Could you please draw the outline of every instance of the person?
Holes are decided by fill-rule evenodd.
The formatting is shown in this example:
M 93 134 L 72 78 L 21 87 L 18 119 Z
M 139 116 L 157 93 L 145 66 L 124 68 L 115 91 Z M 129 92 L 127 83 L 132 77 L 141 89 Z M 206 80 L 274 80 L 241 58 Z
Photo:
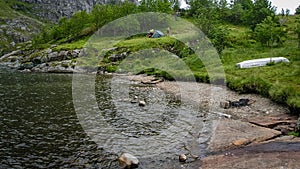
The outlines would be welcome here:
M 164 35 L 161 31 L 157 30 L 151 29 L 147 35 L 149 38 L 158 38 L 164 36 Z
M 171 36 L 170 35 L 171 28 L 169 26 L 167 29 L 167 34 L 166 32 L 167 36 Z
M 148 38 L 152 38 L 153 35 L 155 31 L 153 30 L 155 29 L 151 29 L 148 33 L 148 35 L 147 33 Z

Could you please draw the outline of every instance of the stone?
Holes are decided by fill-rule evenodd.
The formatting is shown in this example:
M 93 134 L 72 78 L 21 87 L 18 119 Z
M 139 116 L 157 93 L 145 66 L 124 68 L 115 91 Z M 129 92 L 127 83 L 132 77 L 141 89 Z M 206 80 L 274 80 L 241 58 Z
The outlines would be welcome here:
M 188 157 L 184 154 L 180 154 L 182 155 L 179 155 L 179 162 L 186 162 L 187 158 Z
M 246 139 L 237 139 L 239 140 L 235 140 L 233 143 L 233 145 L 238 146 L 240 146 L 248 144 L 248 140 Z
M 76 50 L 72 50 L 71 53 L 72 58 L 76 58 L 79 57 L 80 51 L 79 49 L 74 49 Z
M 230 108 L 230 104 L 227 100 L 226 102 L 220 102 L 220 107 L 226 109 Z
M 32 69 L 34 67 L 34 63 L 30 62 L 26 62 L 26 63 L 21 64 L 19 68 L 19 70 L 30 69 Z
M 62 51 L 59 52 L 58 56 L 63 60 L 65 60 L 69 52 L 67 51 L 62 50 Z
M 22 51 L 20 50 L 16 50 L 18 51 L 13 51 L 10 53 L 3 55 L 0 59 L 0 61 L 11 56 L 20 54 Z
M 288 114 L 279 114 L 281 115 L 271 116 L 260 117 L 252 118 L 248 119 L 248 122 L 261 126 L 271 128 L 273 128 L 279 125 L 284 124 L 296 124 L 297 120 L 297 118 L 296 116 L 292 116 Z
M 299 117 L 296 123 L 296 128 L 295 126 L 296 130 L 296 131 L 300 132 L 300 117 Z
M 143 107 L 146 106 L 146 102 L 144 101 L 139 101 L 139 106 Z
M 128 153 L 123 153 L 118 159 L 119 165 L 123 168 L 137 168 L 139 164 L 139 160 L 134 156 Z
M 281 132 L 276 130 L 271 129 L 258 126 L 255 125 L 247 122 L 243 122 L 238 120 L 226 119 L 221 119 L 213 122 L 213 130 L 212 128 L 213 133 L 208 147 L 212 152 L 233 148 L 237 146 L 241 146 L 246 144 L 262 142 L 275 137 L 281 135 Z
M 58 57 L 58 52 L 53 52 L 49 54 L 48 55 L 49 61 L 58 61 L 59 60 Z

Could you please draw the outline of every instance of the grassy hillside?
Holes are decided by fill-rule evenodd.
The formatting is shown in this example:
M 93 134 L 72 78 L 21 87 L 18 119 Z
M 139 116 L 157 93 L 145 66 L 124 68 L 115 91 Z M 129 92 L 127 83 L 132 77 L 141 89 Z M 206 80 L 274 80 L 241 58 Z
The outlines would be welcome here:
M 262 47 L 261 44 L 249 37 L 250 29 L 246 27 L 230 25 L 227 25 L 230 31 L 231 47 L 227 47 L 222 53 L 221 58 L 226 75 L 226 83 L 229 88 L 241 93 L 256 93 L 269 98 L 281 104 L 287 105 L 291 110 L 293 112 L 299 114 L 300 110 L 300 49 L 298 49 L 298 42 L 296 33 L 294 32 L 295 22 L 295 16 L 289 16 L 287 23 L 288 36 L 283 46 L 269 47 Z M 182 69 L 182 67 L 176 67 L 175 62 L 179 61 L 171 57 L 165 57 L 169 54 L 164 54 L 164 57 L 145 58 L 150 65 L 153 65 L 164 62 L 176 68 L 171 70 L 165 71 L 158 69 L 147 69 L 147 67 L 140 67 L 142 60 L 140 59 L 136 59 L 130 63 L 131 67 L 131 70 L 144 70 L 134 73 L 147 73 L 165 77 L 170 80 L 174 79 L 189 80 L 194 78 L 200 82 L 211 82 L 208 76 L 207 72 L 200 59 L 195 55 L 188 51 L 188 56 L 182 56 L 182 53 L 168 50 L 169 49 L 175 46 L 176 43 L 172 37 L 165 37 L 157 39 L 150 39 L 143 37 L 136 38 L 124 41 L 115 46 L 122 50 L 114 52 L 116 53 L 121 53 L 125 48 L 132 52 L 142 50 L 146 48 L 154 48 L 165 49 L 179 56 L 190 68 L 193 74 Z M 245 60 L 261 58 L 265 58 L 267 57 L 285 57 L 289 59 L 291 63 L 282 63 L 260 67 L 245 69 L 236 68 L 235 64 Z M 109 64 L 109 60 L 106 60 L 106 63 L 100 63 L 100 66 L 106 65 L 110 71 L 118 70 L 118 63 Z M 179 51 L 184 51 L 184 46 L 180 45 L 175 47 Z

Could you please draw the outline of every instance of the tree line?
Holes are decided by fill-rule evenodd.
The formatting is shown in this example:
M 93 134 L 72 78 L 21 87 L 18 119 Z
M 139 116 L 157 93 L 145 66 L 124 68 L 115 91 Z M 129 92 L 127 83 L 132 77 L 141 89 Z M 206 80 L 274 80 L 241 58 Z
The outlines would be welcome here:
M 225 0 L 190 0 L 186 2 L 190 5 L 190 8 L 185 10 L 179 8 L 180 4 L 178 0 L 142 0 L 138 5 L 127 1 L 115 3 L 94 6 L 90 13 L 83 11 L 79 11 L 75 13 L 69 18 L 63 17 L 59 19 L 58 23 L 49 25 L 43 29 L 39 35 L 34 38 L 34 44 L 42 44 L 56 42 L 67 42 L 91 35 L 104 25 L 118 18 L 132 14 L 144 12 L 158 12 L 170 14 L 176 14 L 180 13 L 182 17 L 192 20 L 211 40 L 220 54 L 229 43 L 228 35 L 229 31 L 225 25 L 230 24 L 246 26 L 251 28 L 251 37 L 262 44 L 264 46 L 283 45 L 284 42 L 287 36 L 287 31 L 285 28 L 285 15 L 280 16 L 275 14 L 276 9 L 269 0 L 232 0 L 230 4 Z M 300 38 L 299 25 L 295 31 L 298 34 Z M 296 10 L 296 14 L 300 12 L 300 5 Z M 300 40 L 299 41 L 299 48 L 300 46 Z

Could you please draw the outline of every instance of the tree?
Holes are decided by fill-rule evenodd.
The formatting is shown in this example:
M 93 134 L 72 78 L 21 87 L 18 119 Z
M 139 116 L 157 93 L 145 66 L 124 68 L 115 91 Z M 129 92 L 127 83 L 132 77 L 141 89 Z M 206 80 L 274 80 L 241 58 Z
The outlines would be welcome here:
M 261 43 L 264 46 L 272 47 L 274 43 L 277 43 L 277 45 L 281 46 L 285 40 L 287 32 L 285 30 L 279 23 L 279 19 L 278 17 L 274 17 L 268 16 L 263 22 L 257 25 L 254 31 L 255 39 Z
M 246 11 L 244 11 L 242 4 L 236 3 L 234 4 L 233 4 L 231 8 L 231 12 L 228 18 L 228 21 L 234 24 L 242 24 L 243 22 L 242 17 L 243 19 L 243 16 Z
M 296 14 L 300 14 L 300 4 L 296 9 L 295 15 Z
M 139 10 L 139 11 L 144 12 L 158 12 L 167 13 L 171 14 L 173 10 L 172 11 L 171 2 L 167 0 L 142 0 L 140 3 L 139 8 L 138 6 Z
M 212 31 L 212 32 L 209 37 L 212 43 L 217 50 L 217 51 L 220 55 L 222 52 L 228 44 L 229 36 L 229 31 L 227 27 L 221 26 L 215 26 L 213 30 Z
M 227 0 L 220 0 L 218 4 L 218 8 L 220 17 L 221 18 L 225 20 L 227 19 L 230 13 L 230 9 L 228 8 L 228 4 Z
M 90 23 L 89 22 L 89 18 L 90 20 L 89 16 L 86 11 L 79 11 L 72 15 L 72 17 L 71 17 L 69 22 L 70 24 L 70 29 L 69 31 L 72 36 L 76 36 L 80 34 L 81 31 L 85 28 L 86 24 Z
M 275 15 L 276 8 L 273 6 L 272 6 L 270 1 L 268 0 L 255 0 L 254 3 L 252 15 L 248 18 L 249 24 L 252 30 L 254 30 L 257 24 L 262 23 L 268 16 L 272 16 Z

